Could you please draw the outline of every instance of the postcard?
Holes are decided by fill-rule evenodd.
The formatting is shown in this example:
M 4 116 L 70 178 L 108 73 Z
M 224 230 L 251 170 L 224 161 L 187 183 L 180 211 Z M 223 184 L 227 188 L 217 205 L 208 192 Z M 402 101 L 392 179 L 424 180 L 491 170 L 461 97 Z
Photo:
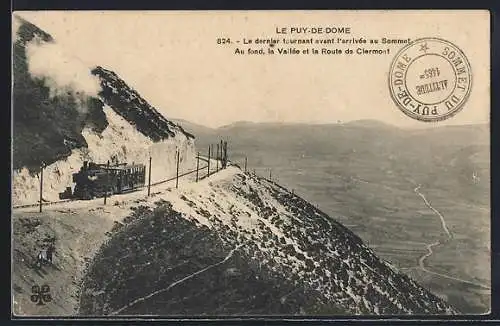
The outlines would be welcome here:
M 16 11 L 12 16 L 12 266 L 12 315 L 18 317 L 162 317 L 167 318 L 285 316 L 433 316 L 487 314 L 491 311 L 490 168 L 490 16 L 487 10 L 432 10 L 270 11 Z

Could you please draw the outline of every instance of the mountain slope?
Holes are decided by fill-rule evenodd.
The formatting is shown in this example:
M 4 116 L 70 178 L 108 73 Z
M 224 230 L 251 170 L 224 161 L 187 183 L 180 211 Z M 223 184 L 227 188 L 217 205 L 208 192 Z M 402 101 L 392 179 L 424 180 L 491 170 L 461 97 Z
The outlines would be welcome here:
M 134 90 L 129 87 L 116 73 L 99 66 L 90 71 L 100 78 L 102 90 L 99 94 L 101 98 L 103 98 L 105 103 L 112 107 L 115 111 L 132 124 L 142 133 L 154 141 L 159 141 L 167 138 L 176 136 L 176 132 L 180 131 L 186 136 L 194 139 L 194 135 L 186 132 L 182 127 L 167 120 L 153 107 Z
M 380 259 L 353 233 L 305 201 L 276 184 L 261 178 L 242 173 L 238 168 L 231 167 L 200 183 L 158 195 L 155 199 L 144 202 L 116 228 L 113 236 L 100 250 L 87 272 L 82 290 L 80 314 L 150 314 L 157 315 L 202 314 L 266 314 L 431 314 L 454 313 L 453 308 Z

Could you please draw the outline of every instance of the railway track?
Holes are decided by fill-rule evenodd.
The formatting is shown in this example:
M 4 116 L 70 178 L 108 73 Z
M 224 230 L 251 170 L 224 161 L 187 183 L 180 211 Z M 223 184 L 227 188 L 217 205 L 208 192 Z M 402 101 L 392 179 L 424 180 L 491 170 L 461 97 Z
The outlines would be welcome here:
M 44 202 L 43 201 L 42 206 L 49 206 L 51 205 L 63 203 L 71 201 L 75 201 L 77 199 L 64 199 L 66 200 L 54 201 L 50 201 Z M 34 204 L 18 205 L 12 206 L 13 209 L 17 209 L 33 207 L 39 207 L 41 203 L 38 203 Z
M 194 173 L 198 172 L 202 172 L 208 168 L 208 164 L 193 170 L 188 171 L 171 178 L 163 180 L 153 183 L 151 183 L 151 187 L 157 186 L 169 182 L 174 181 L 178 178 L 181 178 Z M 78 201 L 82 199 L 63 199 L 65 200 L 51 201 L 46 201 L 42 203 L 42 207 L 47 206 L 69 202 Z M 17 205 L 13 205 L 11 209 L 18 209 L 36 207 L 40 207 L 40 202 L 33 204 Z M 215 170 L 211 171 L 200 177 L 197 179 L 201 180 L 221 170 L 223 168 L 219 168 L 219 170 Z M 141 186 L 137 187 L 132 190 L 126 193 L 134 193 L 142 190 L 148 187 L 147 183 L 146 185 Z M 208 163 L 208 157 L 204 157 L 200 156 L 200 160 L 202 160 Z M 230 162 L 227 163 L 230 165 Z

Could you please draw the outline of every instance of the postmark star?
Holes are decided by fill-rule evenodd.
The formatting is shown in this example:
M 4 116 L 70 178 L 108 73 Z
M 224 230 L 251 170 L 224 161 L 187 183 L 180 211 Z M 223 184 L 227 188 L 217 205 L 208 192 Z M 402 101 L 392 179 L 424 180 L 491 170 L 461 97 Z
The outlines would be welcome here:
M 427 43 L 424 43 L 420 45 L 420 47 L 419 51 L 423 51 L 424 53 L 428 52 L 426 51 L 429 50 L 429 46 L 428 48 Z

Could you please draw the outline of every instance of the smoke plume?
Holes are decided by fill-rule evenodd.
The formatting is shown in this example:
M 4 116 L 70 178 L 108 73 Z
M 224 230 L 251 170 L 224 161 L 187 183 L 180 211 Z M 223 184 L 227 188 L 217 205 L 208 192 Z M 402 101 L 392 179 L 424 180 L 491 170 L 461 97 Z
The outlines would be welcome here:
M 95 76 L 91 74 L 91 68 L 87 66 L 81 61 L 77 57 L 68 55 L 60 45 L 55 43 L 38 42 L 34 40 L 26 45 L 26 53 L 29 73 L 35 78 L 43 79 L 47 87 L 49 87 L 51 96 L 64 95 L 71 94 L 78 101 L 80 110 L 86 111 L 85 102 L 85 98 L 89 96 L 97 97 L 98 93 L 101 89 L 99 79 Z

